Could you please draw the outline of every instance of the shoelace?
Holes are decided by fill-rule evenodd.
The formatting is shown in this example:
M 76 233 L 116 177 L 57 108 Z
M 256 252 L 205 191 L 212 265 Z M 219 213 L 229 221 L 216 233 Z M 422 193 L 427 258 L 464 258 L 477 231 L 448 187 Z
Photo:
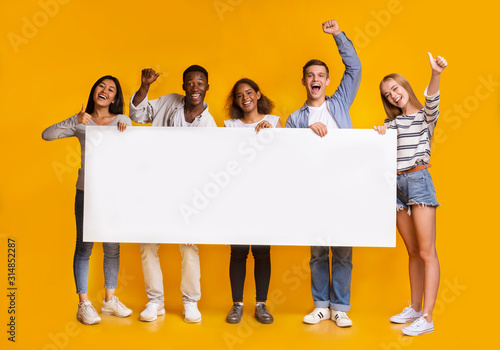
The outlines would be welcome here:
M 427 315 L 422 315 L 422 316 L 418 318 L 418 319 L 413 322 L 411 326 L 417 327 L 422 325 L 425 322 L 427 322 L 425 318 L 423 317 Z
M 148 302 L 147 306 L 146 304 L 146 309 L 155 310 L 156 312 L 157 308 L 158 310 L 157 303 L 152 302 Z
M 323 310 L 319 308 L 315 308 L 309 315 L 313 316 L 318 315 L 321 313 L 324 317 L 325 312 L 323 312 Z
M 85 316 L 89 316 L 93 317 L 97 316 L 97 313 L 90 303 L 89 304 L 85 304 L 85 302 L 82 307 L 83 311 L 83 313 Z
M 185 306 L 186 309 L 190 311 L 195 311 L 193 310 L 197 309 L 196 304 L 192 303 L 186 303 Z
M 337 318 L 340 319 L 346 319 L 348 318 L 345 312 L 340 311 L 338 312 L 337 313 Z
M 243 307 L 243 305 L 238 303 L 234 305 L 233 308 L 235 311 L 238 311 L 242 309 Z

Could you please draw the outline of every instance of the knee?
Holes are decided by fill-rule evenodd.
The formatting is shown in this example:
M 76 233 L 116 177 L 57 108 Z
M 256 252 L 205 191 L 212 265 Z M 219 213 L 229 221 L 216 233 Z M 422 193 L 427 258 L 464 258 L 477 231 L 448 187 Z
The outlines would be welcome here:
M 113 259 L 114 258 L 119 258 L 120 254 L 120 244 L 118 243 L 103 243 L 103 247 L 104 257 L 107 258 Z
M 252 253 L 256 261 L 266 261 L 270 260 L 270 247 L 268 246 L 263 246 L 265 247 L 260 247 L 252 248 Z
M 141 253 L 141 257 L 143 260 L 147 258 L 152 256 L 157 258 L 158 256 L 159 244 L 151 243 L 141 243 L 140 246 Z
M 410 259 L 421 259 L 421 252 L 418 246 L 413 246 L 415 247 L 407 247 L 407 251 Z
M 188 258 L 198 257 L 199 253 L 197 245 L 192 245 L 180 244 L 179 247 L 181 254 L 182 258 Z
M 437 259 L 437 255 L 436 251 L 434 247 L 430 247 L 432 248 L 422 249 L 421 248 L 419 254 L 420 258 L 425 262 L 423 263 L 429 263 Z
M 77 256 L 81 258 L 86 258 L 86 259 L 90 258 L 92 252 L 93 246 L 93 242 L 78 242 L 76 246 L 75 252 L 75 256 Z
M 335 260 L 341 262 L 351 262 L 352 258 L 352 248 L 350 247 L 334 247 L 333 250 Z
M 327 260 L 329 259 L 328 257 L 329 253 L 328 250 L 329 248 L 327 247 L 317 246 L 311 246 L 311 261 Z
M 231 245 L 231 260 L 234 261 L 246 261 L 249 251 L 249 246 L 233 245 Z

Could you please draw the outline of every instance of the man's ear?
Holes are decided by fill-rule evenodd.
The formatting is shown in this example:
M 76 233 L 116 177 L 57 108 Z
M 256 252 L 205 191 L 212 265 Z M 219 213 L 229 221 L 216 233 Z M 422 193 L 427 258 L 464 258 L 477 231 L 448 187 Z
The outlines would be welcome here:
M 210 90 L 209 89 L 209 86 L 211 85 L 207 84 L 206 87 L 206 91 Z
M 326 85 L 327 87 L 330 83 L 330 78 L 327 78 L 326 81 Z
M 186 91 L 184 82 L 182 85 L 182 90 L 185 91 Z
M 302 81 L 302 85 L 305 86 L 306 86 L 305 79 L 304 78 L 300 81 Z

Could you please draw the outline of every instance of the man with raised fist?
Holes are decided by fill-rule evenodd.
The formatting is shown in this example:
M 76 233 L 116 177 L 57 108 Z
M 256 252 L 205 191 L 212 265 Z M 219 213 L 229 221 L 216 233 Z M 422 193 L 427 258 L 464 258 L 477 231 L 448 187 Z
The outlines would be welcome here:
M 330 97 L 326 95 L 325 90 L 330 83 L 329 70 L 326 64 L 322 61 L 314 59 L 309 61 L 304 65 L 302 83 L 306 88 L 307 99 L 303 106 L 289 116 L 286 126 L 290 128 L 311 128 L 318 136 L 323 137 L 327 134 L 329 129 L 352 128 L 349 109 L 356 95 L 361 79 L 361 64 L 352 43 L 340 29 L 337 21 L 331 20 L 322 24 L 324 33 L 333 35 L 336 44 L 343 62 L 346 67 L 341 82 L 334 94 Z M 329 246 L 312 246 L 311 251 L 310 267 L 311 271 L 311 286 L 315 309 L 303 318 L 303 322 L 307 324 L 316 324 L 324 320 L 332 319 L 340 327 L 351 327 L 352 322 L 345 312 L 350 311 L 350 290 L 352 266 L 352 247 L 330 247 L 332 254 L 332 269 L 330 282 L 329 251 Z
M 204 100 L 206 92 L 209 88 L 208 79 L 208 73 L 202 66 L 192 65 L 183 72 L 183 83 L 182 87 L 185 92 L 185 96 L 173 93 L 166 95 L 154 100 L 148 100 L 147 95 L 151 84 L 157 79 L 160 74 L 149 68 L 142 70 L 141 79 L 141 88 L 132 96 L 130 106 L 130 118 L 134 121 L 140 123 L 150 123 L 154 126 L 183 127 L 217 127 L 216 123 L 208 111 L 208 106 Z M 162 273 L 158 253 L 160 243 L 140 243 L 145 286 L 149 301 L 145 309 L 140 316 L 141 321 L 155 321 L 158 315 L 165 315 Z M 189 323 L 196 323 L 201 321 L 201 314 L 196 306 L 201 297 L 200 274 L 200 265 L 197 244 L 180 244 L 182 264 L 181 291 L 183 295 L 182 300 L 184 304 L 184 320 Z

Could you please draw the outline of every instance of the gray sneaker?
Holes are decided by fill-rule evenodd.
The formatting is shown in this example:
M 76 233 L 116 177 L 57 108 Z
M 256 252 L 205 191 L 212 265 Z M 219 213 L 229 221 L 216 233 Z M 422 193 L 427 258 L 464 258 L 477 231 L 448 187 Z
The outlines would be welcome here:
M 88 300 L 84 302 L 80 302 L 78 306 L 77 319 L 79 321 L 83 324 L 88 325 L 99 324 L 101 321 L 101 319 L 94 308 L 89 300 Z

